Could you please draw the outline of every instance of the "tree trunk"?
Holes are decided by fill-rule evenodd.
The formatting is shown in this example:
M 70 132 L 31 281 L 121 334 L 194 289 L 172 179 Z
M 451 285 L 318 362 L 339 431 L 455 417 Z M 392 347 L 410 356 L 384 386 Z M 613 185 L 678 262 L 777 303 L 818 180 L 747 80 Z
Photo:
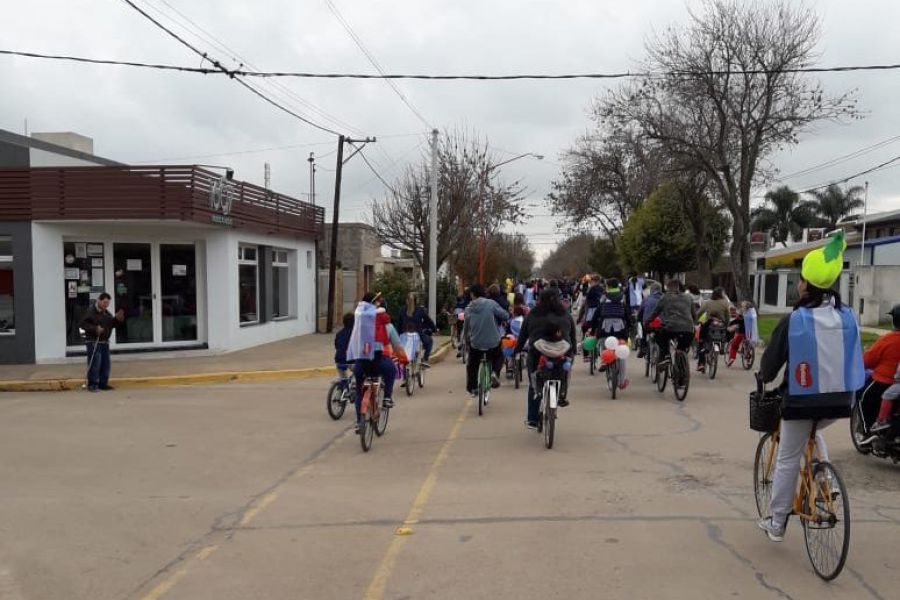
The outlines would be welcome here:
M 749 272 L 751 254 L 749 241 L 743 224 L 739 225 L 736 224 L 733 231 L 733 237 L 730 248 L 730 263 L 737 295 L 736 300 L 753 300 L 752 295 L 752 289 Z
M 701 243 L 696 245 L 697 279 L 697 284 L 700 288 L 709 289 L 712 285 L 712 267 L 709 256 L 709 251 L 705 244 Z

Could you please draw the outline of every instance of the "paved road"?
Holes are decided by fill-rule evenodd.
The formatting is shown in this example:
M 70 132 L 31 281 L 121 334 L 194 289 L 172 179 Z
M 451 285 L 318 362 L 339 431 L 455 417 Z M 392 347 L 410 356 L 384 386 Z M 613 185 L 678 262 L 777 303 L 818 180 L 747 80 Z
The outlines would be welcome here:
M 853 538 L 848 570 L 832 585 L 821 584 L 809 568 L 799 527 L 794 523 L 784 544 L 770 544 L 756 528 L 751 474 L 756 435 L 746 429 L 747 373 L 722 370 L 719 381 L 696 380 L 686 404 L 676 404 L 670 391 L 660 397 L 633 368 L 631 387 L 613 402 L 580 365 L 570 393 L 574 403 L 560 415 L 556 448 L 546 451 L 538 435 L 523 428 L 524 401 L 510 386 L 500 389 L 481 418 L 462 391 L 462 367 L 451 361 L 434 367 L 423 394 L 399 399 L 387 434 L 364 456 L 347 417 L 335 424 L 324 412 L 325 380 L 120 391 L 106 393 L 5 394 L 0 404 L 0 599 L 207 599 L 286 598 L 312 599 L 751 598 L 897 598 L 900 569 L 897 547 L 900 519 L 900 468 L 853 452 L 844 421 L 827 431 L 833 458 L 847 478 L 853 501 Z

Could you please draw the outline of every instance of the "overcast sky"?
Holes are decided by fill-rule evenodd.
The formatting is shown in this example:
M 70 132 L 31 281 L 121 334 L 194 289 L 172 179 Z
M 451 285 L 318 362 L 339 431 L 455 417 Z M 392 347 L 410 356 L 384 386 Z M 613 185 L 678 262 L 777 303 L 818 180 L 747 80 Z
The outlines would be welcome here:
M 96 154 L 125 162 L 205 163 L 235 167 L 236 178 L 262 184 L 265 162 L 271 163 L 273 189 L 296 197 L 309 190 L 307 157 L 312 150 L 318 155 L 317 198 L 331 209 L 336 140 L 282 113 L 223 77 L 51 62 L 0 56 L 0 81 L 6 82 L 0 98 L 0 128 L 22 133 L 27 119 L 29 131 L 75 131 L 94 138 Z M 387 72 L 494 74 L 624 71 L 643 56 L 643 43 L 652 30 L 687 21 L 687 7 L 700 4 L 675 0 L 510 0 L 437 2 L 426 0 L 332 0 L 359 37 Z M 499 161 L 527 151 L 545 155 L 543 162 L 527 157 L 503 168 L 503 177 L 523 181 L 534 218 L 518 231 L 527 232 L 541 257 L 563 236 L 543 200 L 559 170 L 559 155 L 591 125 L 586 112 L 591 98 L 615 83 L 574 79 L 570 81 L 454 82 L 400 81 L 396 83 L 428 123 L 440 129 L 466 128 L 488 138 Z M 231 66 L 236 53 L 261 70 L 375 72 L 323 0 L 134 0 L 199 47 Z M 0 48 L 198 66 L 200 60 L 120 0 L 33 0 L 5 3 L 0 28 Z M 425 148 L 427 128 L 383 80 L 280 80 L 293 96 L 266 83 L 264 89 L 312 120 L 355 136 L 377 136 L 379 141 L 364 152 L 388 181 Z M 773 158 L 774 165 L 785 175 L 900 135 L 900 70 L 821 75 L 827 90 L 837 92 L 856 87 L 867 119 L 842 125 L 825 123 L 806 133 L 800 145 Z M 900 6 L 895 0 L 821 0 L 810 3 L 822 17 L 821 65 L 900 63 L 897 40 Z M 360 159 L 354 158 L 344 169 L 342 220 L 364 220 L 370 198 L 383 195 L 384 187 Z M 845 176 L 900 155 L 900 140 L 858 158 L 786 182 L 799 190 Z M 900 209 L 900 168 L 870 174 L 870 210 Z M 183 23 L 175 8 L 225 44 L 231 54 L 172 25 L 171 18 Z

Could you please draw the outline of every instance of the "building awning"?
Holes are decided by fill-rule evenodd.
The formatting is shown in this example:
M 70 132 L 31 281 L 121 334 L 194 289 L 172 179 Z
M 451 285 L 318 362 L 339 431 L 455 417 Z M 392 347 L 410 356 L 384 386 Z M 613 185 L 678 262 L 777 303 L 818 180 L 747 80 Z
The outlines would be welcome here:
M 775 249 L 769 251 L 764 255 L 766 269 L 791 268 L 795 267 L 796 261 L 800 261 L 811 251 L 824 245 L 828 240 L 826 239 L 813 242 Z

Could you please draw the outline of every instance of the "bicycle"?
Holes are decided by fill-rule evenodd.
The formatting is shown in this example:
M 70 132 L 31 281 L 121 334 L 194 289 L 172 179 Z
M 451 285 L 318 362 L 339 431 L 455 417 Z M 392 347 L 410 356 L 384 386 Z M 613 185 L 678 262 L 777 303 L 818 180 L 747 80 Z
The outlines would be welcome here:
M 816 574 L 825 581 L 831 581 L 839 575 L 845 564 L 849 550 L 850 532 L 850 514 L 849 497 L 842 478 L 832 463 L 821 461 L 816 442 L 817 422 L 814 422 L 805 448 L 800 470 L 800 481 L 793 500 L 792 514 L 799 518 L 803 529 L 807 554 Z M 754 461 L 754 489 L 757 508 L 760 519 L 768 516 L 777 457 L 780 418 L 759 440 Z M 757 373 L 758 389 L 758 399 L 767 397 Z M 753 402 L 751 398 L 751 426 L 753 427 Z M 780 405 L 780 399 L 776 399 L 775 406 Z
M 741 341 L 736 354 L 740 355 L 742 366 L 745 370 L 750 370 L 754 366 L 755 360 L 755 345 L 745 336 Z M 725 359 L 726 366 L 731 367 L 737 359 L 733 360 L 726 354 Z
M 615 400 L 617 395 L 619 378 L 620 364 L 620 359 L 617 359 L 606 365 L 606 377 L 607 387 L 610 393 L 611 399 Z
M 666 363 L 657 365 L 657 388 L 660 393 L 664 392 L 668 380 L 671 375 L 673 392 L 677 401 L 684 401 L 687 395 L 690 383 L 690 368 L 686 352 L 677 348 L 677 344 L 673 340 L 669 342 L 670 346 L 670 359 Z
M 343 415 L 346 409 L 347 404 L 351 401 L 352 396 L 355 392 L 355 377 L 350 370 L 349 375 L 343 376 L 333 382 L 328 392 L 326 399 L 326 405 L 329 416 L 334 420 L 339 420 Z
M 425 370 L 421 364 L 421 350 L 405 365 L 398 363 L 398 378 L 406 392 L 407 396 L 412 396 L 417 384 L 419 388 L 424 388 L 424 374 Z
M 389 418 L 390 409 L 382 405 L 383 399 L 383 389 L 381 377 L 367 377 L 364 381 L 363 385 L 360 410 L 361 420 L 359 426 L 359 435 L 363 451 L 368 452 L 371 447 L 375 435 L 382 437 L 386 431 Z
M 519 352 L 514 356 L 513 375 L 515 389 L 519 389 L 522 381 L 525 368 L 524 363 L 525 359 L 525 355 L 523 352 Z
M 491 384 L 491 366 L 488 361 L 487 354 L 483 352 L 479 365 L 477 377 L 478 415 L 482 416 L 484 411 L 484 407 L 488 404 L 490 396 Z
M 555 360 L 543 357 L 539 362 L 538 369 L 534 375 L 536 387 L 540 385 L 542 390 L 537 431 L 543 434 L 544 444 L 547 449 L 552 449 L 555 437 L 555 424 L 557 416 L 560 389 L 562 384 L 562 378 L 566 376 L 562 368 L 563 356 Z
M 722 349 L 725 338 L 725 329 L 719 321 L 714 321 L 710 326 L 708 332 L 708 339 L 706 342 L 706 368 L 707 374 L 710 380 L 715 379 L 717 373 L 719 353 L 723 353 Z

